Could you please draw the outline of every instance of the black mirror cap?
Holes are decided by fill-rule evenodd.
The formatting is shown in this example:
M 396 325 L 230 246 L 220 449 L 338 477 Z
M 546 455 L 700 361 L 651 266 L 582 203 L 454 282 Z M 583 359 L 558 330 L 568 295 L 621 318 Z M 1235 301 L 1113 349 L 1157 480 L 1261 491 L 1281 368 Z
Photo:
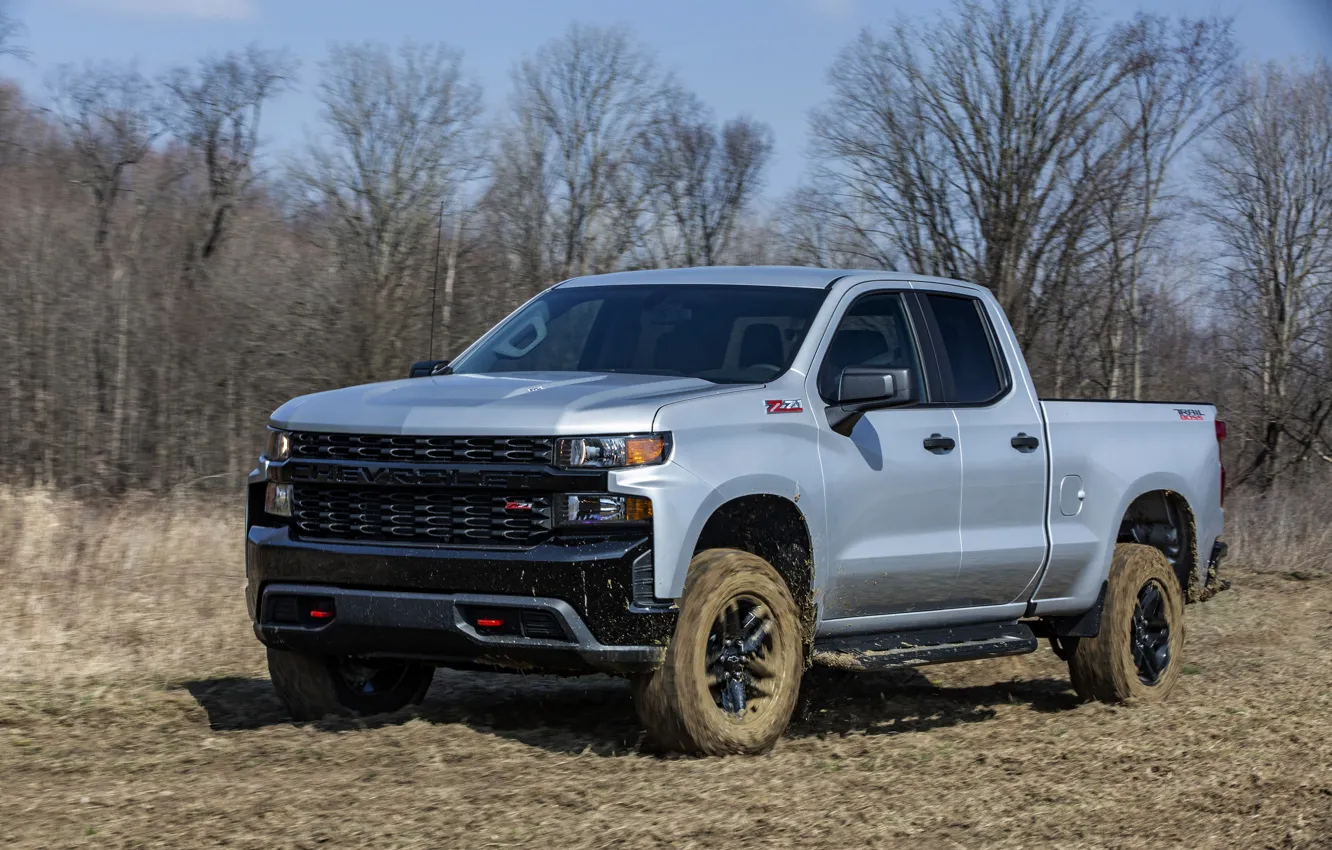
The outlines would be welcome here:
M 914 377 L 910 369 L 855 366 L 844 368 L 839 379 L 837 404 L 852 405 L 883 403 L 896 405 L 914 402 Z
M 853 367 L 845 368 L 839 377 L 838 401 L 826 410 L 830 428 L 836 433 L 849 437 L 856 424 L 868 410 L 909 405 L 916 401 L 916 386 L 912 370 L 903 368 L 893 369 L 874 367 Z
M 449 364 L 450 360 L 426 360 L 413 363 L 409 372 L 409 378 L 429 377 L 429 376 L 450 374 Z

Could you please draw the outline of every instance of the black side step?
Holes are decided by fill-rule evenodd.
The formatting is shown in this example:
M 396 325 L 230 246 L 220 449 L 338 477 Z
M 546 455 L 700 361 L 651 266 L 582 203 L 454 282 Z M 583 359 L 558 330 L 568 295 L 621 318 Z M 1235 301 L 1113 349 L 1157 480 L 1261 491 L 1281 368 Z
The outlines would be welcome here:
M 949 628 L 825 638 L 816 641 L 813 653 L 813 664 L 843 669 L 875 671 L 930 664 L 1031 653 L 1038 648 L 1038 640 L 1026 623 L 1004 622 Z

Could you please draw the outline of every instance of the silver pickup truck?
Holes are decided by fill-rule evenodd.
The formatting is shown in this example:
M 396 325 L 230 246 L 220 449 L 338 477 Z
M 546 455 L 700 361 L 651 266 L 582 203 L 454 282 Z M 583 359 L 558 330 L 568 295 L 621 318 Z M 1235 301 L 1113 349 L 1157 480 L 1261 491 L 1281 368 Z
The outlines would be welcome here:
M 1087 699 L 1159 701 L 1178 681 L 1184 631 L 1183 607 L 1220 587 L 1224 425 L 1209 404 L 1040 400 L 1012 331 L 992 294 L 976 285 L 898 273 L 759 267 L 630 272 L 565 280 L 528 302 L 450 362 L 420 362 L 408 379 L 318 393 L 291 400 L 272 414 L 266 451 L 250 480 L 247 503 L 247 602 L 278 693 L 295 718 L 393 711 L 422 698 L 436 667 L 627 675 L 651 746 L 704 754 L 763 751 L 775 744 L 790 720 L 804 670 L 813 664 L 864 671 L 1031 652 L 1044 637 L 1068 664 L 1073 687 Z

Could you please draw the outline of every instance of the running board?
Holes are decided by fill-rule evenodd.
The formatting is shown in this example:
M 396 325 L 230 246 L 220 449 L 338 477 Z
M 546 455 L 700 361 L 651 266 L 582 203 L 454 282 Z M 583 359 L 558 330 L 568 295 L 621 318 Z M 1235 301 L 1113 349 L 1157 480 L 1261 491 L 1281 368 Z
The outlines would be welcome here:
M 1005 622 L 960 627 L 828 638 L 816 641 L 812 659 L 814 664 L 848 670 L 876 671 L 923 665 L 1029 653 L 1038 649 L 1038 640 L 1029 627 L 1023 623 Z

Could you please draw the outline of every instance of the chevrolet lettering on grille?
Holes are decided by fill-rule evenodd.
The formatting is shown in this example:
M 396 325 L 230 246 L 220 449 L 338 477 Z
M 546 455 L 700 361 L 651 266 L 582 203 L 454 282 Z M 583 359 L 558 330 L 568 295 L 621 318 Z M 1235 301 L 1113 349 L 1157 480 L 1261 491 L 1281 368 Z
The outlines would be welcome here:
M 539 482 L 539 476 L 501 472 L 430 468 L 367 467 L 338 464 L 288 463 L 289 481 L 300 482 L 410 486 L 438 486 L 519 489 L 535 487 Z

